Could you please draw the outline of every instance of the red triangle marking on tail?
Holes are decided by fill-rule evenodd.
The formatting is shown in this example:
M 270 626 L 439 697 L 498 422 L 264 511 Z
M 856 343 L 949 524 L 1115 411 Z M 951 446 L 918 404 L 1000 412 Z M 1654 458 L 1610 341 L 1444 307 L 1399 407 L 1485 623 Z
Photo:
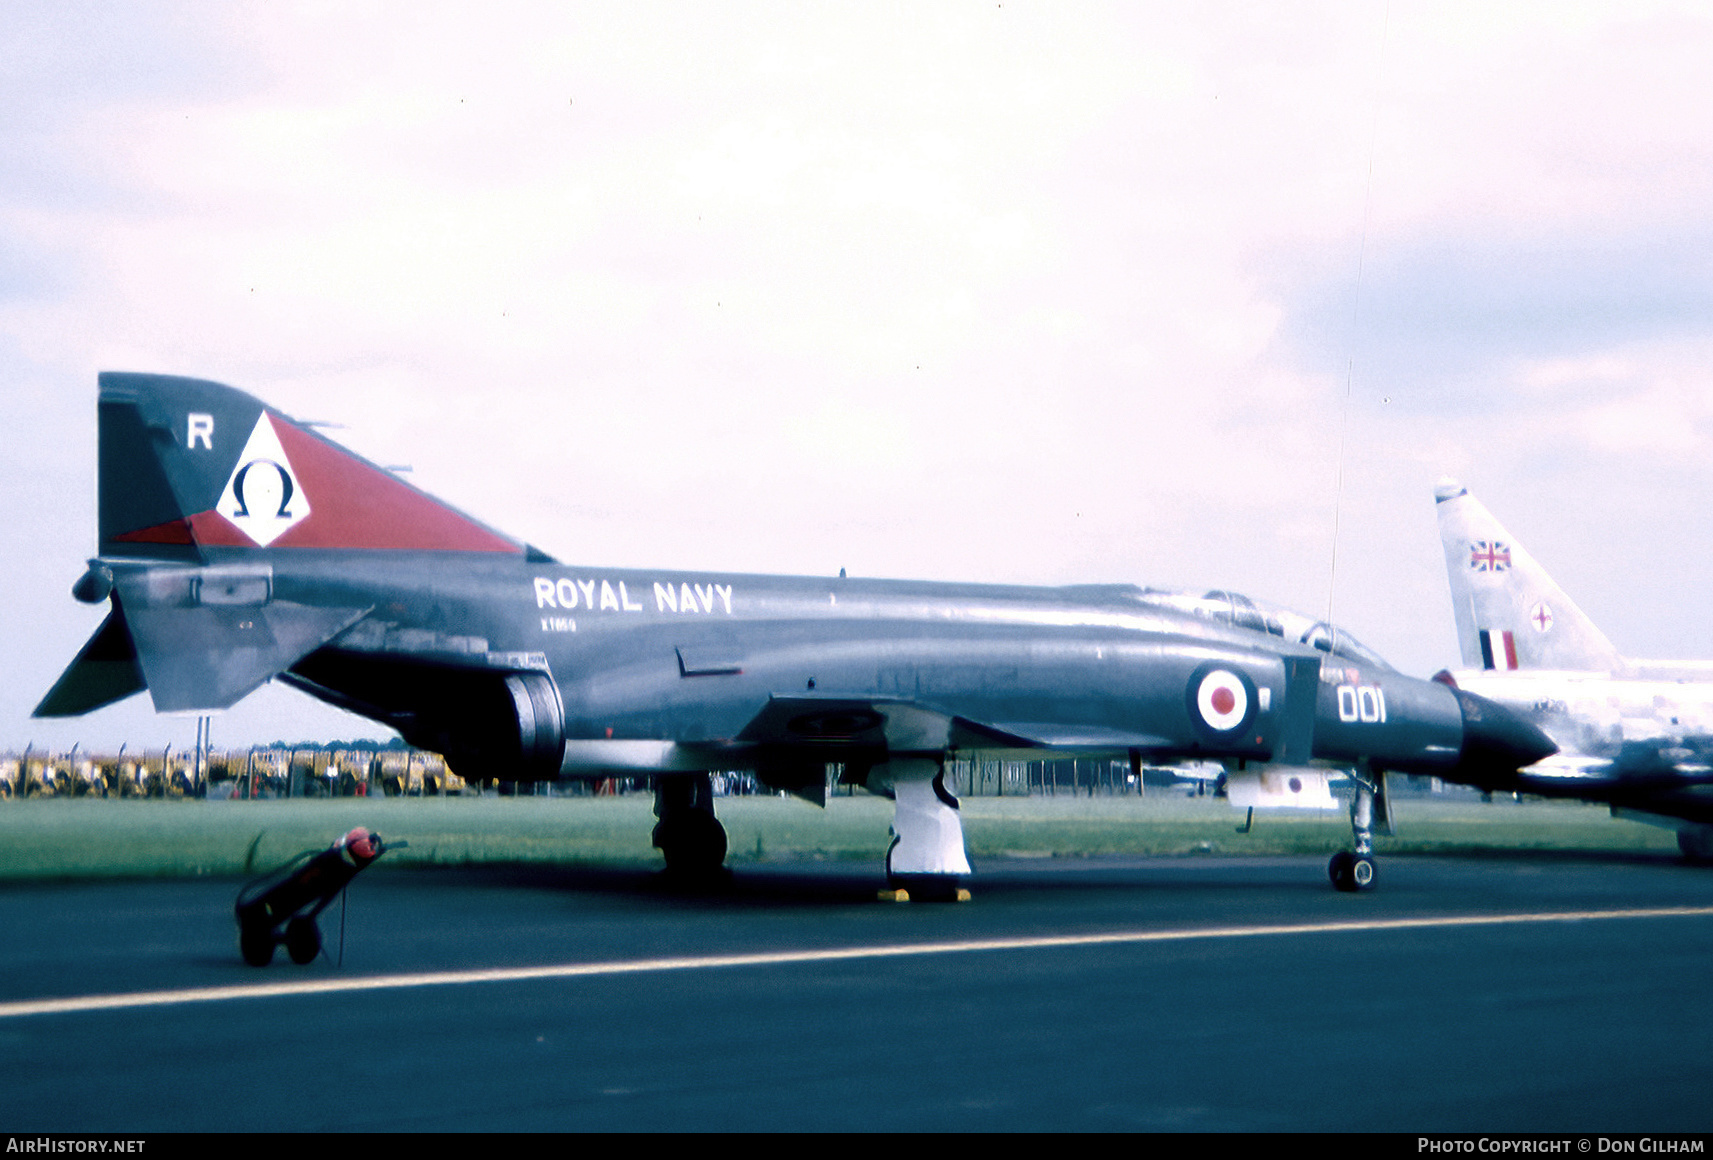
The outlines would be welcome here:
M 194 535 L 192 522 L 179 518 L 157 525 L 128 532 L 112 537 L 114 542 L 135 543 L 146 543 L 180 545 L 193 545 L 197 542 Z
M 256 547 L 256 543 L 228 520 L 212 508 L 189 517 L 188 522 L 197 544 L 207 546 Z
M 490 530 L 331 443 L 292 425 L 277 413 L 269 412 L 282 449 L 310 507 L 309 515 L 273 539 L 271 547 L 474 551 L 522 554 L 523 546 Z M 257 543 L 230 519 L 211 508 L 190 517 L 189 525 L 199 545 L 253 547 Z
M 522 546 L 487 529 L 396 478 L 349 455 L 341 449 L 277 417 L 276 433 L 313 507 L 310 516 L 274 541 L 280 547 L 413 549 L 522 553 Z

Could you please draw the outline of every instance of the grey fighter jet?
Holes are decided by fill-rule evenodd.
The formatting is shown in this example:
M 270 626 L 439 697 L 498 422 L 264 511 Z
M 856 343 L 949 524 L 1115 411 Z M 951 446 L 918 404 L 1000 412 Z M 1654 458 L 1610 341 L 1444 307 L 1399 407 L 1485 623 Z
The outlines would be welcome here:
M 1504 777 L 1553 750 L 1540 731 L 1474 695 L 1402 675 L 1330 629 L 1288 633 L 1283 619 L 1229 598 L 1186 601 L 1124 585 L 1047 588 L 631 570 L 569 565 L 460 513 L 241 391 L 212 382 L 150 374 L 102 373 L 99 406 L 99 553 L 73 588 L 80 601 L 112 604 L 107 618 L 36 710 L 46 717 L 81 714 L 147 688 L 160 712 L 224 709 L 272 678 L 394 728 L 413 745 L 441 753 L 464 779 L 525 781 L 641 774 L 653 779 L 659 823 L 653 835 L 670 871 L 691 875 L 718 870 L 727 844 L 713 808 L 709 771 L 752 770 L 763 784 L 823 800 L 830 773 L 896 801 L 888 876 L 914 897 L 953 896 L 969 871 L 957 803 L 942 774 L 950 754 L 1126 755 L 1133 764 L 1215 759 L 1234 767 L 1336 765 L 1356 771 L 1355 848 L 1334 858 L 1332 877 L 1345 890 L 1373 883 L 1370 822 L 1386 771 Z
M 1614 813 L 1676 829 L 1680 848 L 1691 861 L 1713 861 L 1713 663 L 1702 661 L 1647 661 L 1622 658 L 1612 644 L 1523 547 L 1467 489 L 1448 479 L 1436 487 L 1435 498 L 1463 665 L 1438 679 L 1499 703 L 1536 724 L 1560 746 L 1562 752 L 1514 774 L 1477 780 L 1482 787 L 1609 803 Z

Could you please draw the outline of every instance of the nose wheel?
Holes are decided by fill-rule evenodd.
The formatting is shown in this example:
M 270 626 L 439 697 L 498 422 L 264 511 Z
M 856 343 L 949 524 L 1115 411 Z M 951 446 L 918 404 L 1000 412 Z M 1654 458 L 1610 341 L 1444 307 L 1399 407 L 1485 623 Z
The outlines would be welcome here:
M 1329 862 L 1328 871 L 1331 882 L 1340 892 L 1357 892 L 1371 890 L 1376 880 L 1376 866 L 1372 856 L 1348 851 L 1339 851 Z

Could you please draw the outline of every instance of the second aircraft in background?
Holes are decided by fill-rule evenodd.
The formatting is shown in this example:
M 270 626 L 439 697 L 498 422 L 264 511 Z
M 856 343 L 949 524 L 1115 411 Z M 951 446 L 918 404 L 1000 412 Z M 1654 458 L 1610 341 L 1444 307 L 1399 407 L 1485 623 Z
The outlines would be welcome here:
M 1677 829 L 1680 849 L 1693 861 L 1713 860 L 1713 662 L 1627 660 L 1491 513 L 1459 484 L 1445 480 L 1434 492 L 1463 666 L 1438 678 L 1526 715 L 1559 745 L 1560 753 L 1526 769 L 1486 780 L 1482 788 L 1606 802 L 1614 813 Z

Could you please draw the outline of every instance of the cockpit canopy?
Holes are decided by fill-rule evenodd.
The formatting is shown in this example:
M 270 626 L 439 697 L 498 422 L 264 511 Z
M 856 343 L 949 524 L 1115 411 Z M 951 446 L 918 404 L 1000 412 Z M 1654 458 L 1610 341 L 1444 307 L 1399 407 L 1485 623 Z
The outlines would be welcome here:
M 1143 602 L 1190 613 L 1199 617 L 1306 645 L 1321 651 L 1365 665 L 1390 670 L 1392 666 L 1341 628 L 1289 610 L 1260 604 L 1244 595 L 1223 590 L 1211 590 L 1201 595 L 1148 588 L 1140 590 L 1139 597 Z

